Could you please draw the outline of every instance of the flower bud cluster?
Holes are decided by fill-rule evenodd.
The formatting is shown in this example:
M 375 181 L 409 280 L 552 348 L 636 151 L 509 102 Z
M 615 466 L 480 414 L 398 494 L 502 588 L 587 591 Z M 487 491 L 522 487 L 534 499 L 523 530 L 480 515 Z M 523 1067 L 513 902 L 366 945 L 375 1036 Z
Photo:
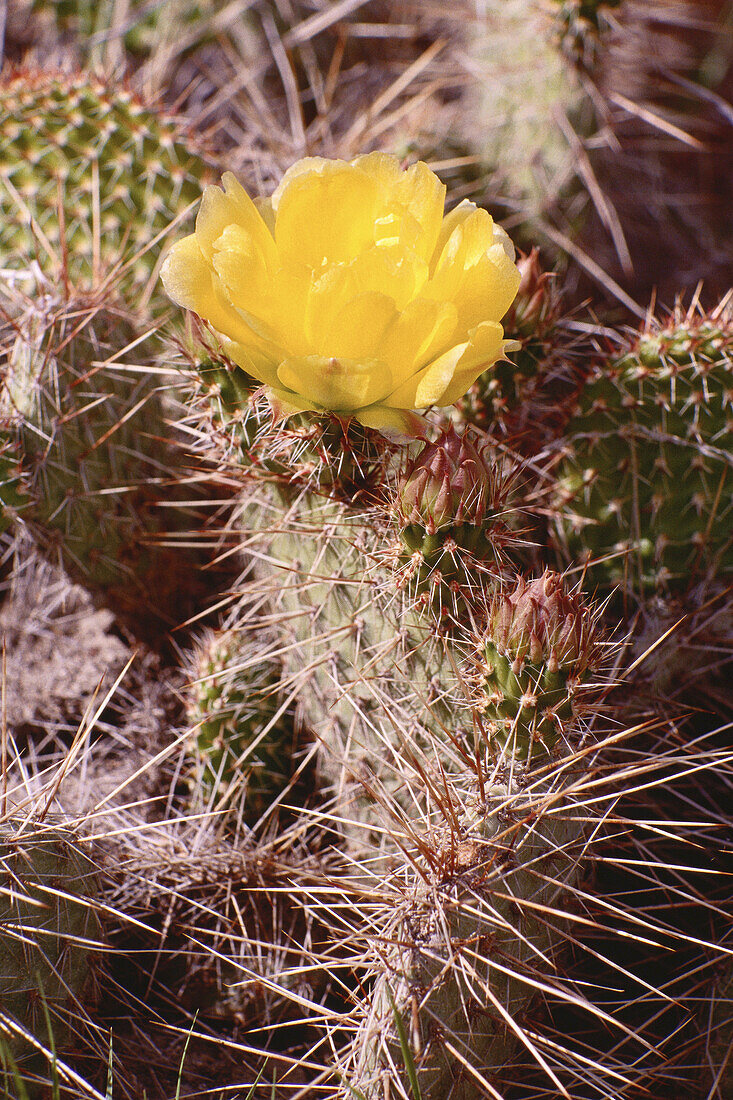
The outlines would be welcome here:
M 488 515 L 500 506 L 501 480 L 491 467 L 485 453 L 465 435 L 459 435 L 451 425 L 435 443 L 427 444 L 409 470 L 400 487 L 399 508 L 405 525 L 422 526 L 430 535 L 443 527 L 465 524 L 480 526 Z
M 497 596 L 490 612 L 489 636 L 496 648 L 511 660 L 513 672 L 520 671 L 526 659 L 534 665 L 544 661 L 551 672 L 578 663 L 583 666 L 592 662 L 596 649 L 593 617 L 577 595 L 566 588 L 562 576 L 547 569 L 540 578 L 527 582 L 520 577 L 513 592 Z

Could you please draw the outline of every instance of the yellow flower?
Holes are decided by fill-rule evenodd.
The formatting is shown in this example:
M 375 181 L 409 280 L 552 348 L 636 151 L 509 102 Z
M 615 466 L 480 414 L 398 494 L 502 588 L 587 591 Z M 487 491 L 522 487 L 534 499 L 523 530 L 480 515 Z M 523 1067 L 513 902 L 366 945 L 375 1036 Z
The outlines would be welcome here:
M 290 168 L 270 199 L 252 201 L 231 172 L 223 176 L 223 188 L 206 187 L 193 233 L 173 246 L 162 268 L 163 284 L 172 301 L 198 314 L 222 337 L 227 355 L 246 372 L 264 384 L 277 415 L 284 417 L 301 411 L 332 412 L 389 434 L 411 434 L 419 421 L 412 410 L 453 404 L 485 369 L 502 357 L 507 344 L 499 321 L 515 297 L 520 278 L 510 240 L 486 212 L 466 200 L 444 217 L 445 187 L 423 162 L 403 170 L 396 157 L 374 152 L 350 162 L 307 157 Z

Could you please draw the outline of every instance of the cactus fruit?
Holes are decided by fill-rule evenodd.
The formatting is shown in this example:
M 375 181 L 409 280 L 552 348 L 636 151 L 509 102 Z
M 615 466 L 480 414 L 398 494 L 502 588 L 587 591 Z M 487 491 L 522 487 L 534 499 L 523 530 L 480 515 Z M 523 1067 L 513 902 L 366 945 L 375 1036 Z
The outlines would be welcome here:
M 156 508 L 162 495 L 174 500 L 176 490 L 163 488 L 175 473 L 175 445 L 170 441 L 159 375 L 142 366 L 112 365 L 122 351 L 142 364 L 147 353 L 132 317 L 107 288 L 68 297 L 48 290 L 45 280 L 35 281 L 28 297 L 9 287 L 2 301 L 7 320 L 0 336 L 5 363 L 0 396 L 0 438 L 5 452 L 0 470 L 0 498 L 5 516 L 18 514 L 50 552 L 58 556 L 71 576 L 94 591 L 139 636 L 151 638 L 183 618 L 200 586 L 179 583 L 187 567 L 183 555 L 163 543 L 172 526 L 182 529 L 190 523 L 185 510 Z M 21 457 L 24 495 L 18 501 L 16 455 Z
M 46 1050 L 51 1042 L 57 1051 L 72 1038 L 74 1019 L 79 1016 L 79 1004 L 90 994 L 92 979 L 90 958 L 101 931 L 93 903 L 98 886 L 96 867 L 72 832 L 59 826 L 21 823 L 11 818 L 0 827 L 0 870 L 3 876 L 0 897 L 0 1038 L 21 1067 L 28 1057 L 33 1058 L 38 1047 L 24 1038 L 25 1032 Z M 48 1035 L 47 1010 L 53 1035 Z
M 733 569 L 733 358 L 733 332 L 729 309 L 722 308 L 707 316 L 676 317 L 635 337 L 620 353 L 596 363 L 562 443 L 556 495 L 560 537 L 568 558 L 588 562 L 588 583 L 604 588 L 617 584 L 641 596 L 660 590 L 682 590 L 714 571 L 722 577 Z
M 194 659 L 194 679 L 189 689 L 188 721 L 195 739 L 192 785 L 196 800 L 219 809 L 226 802 L 228 811 L 238 806 L 237 819 L 254 826 L 287 790 L 296 769 L 295 754 L 297 739 L 293 704 L 281 687 L 281 662 L 268 655 L 266 639 L 260 631 L 256 640 L 245 641 L 238 630 L 210 631 L 201 642 Z
M 193 151 L 190 136 L 172 119 L 145 108 L 132 92 L 118 86 L 112 90 L 86 73 L 68 74 L 18 71 L 0 80 L 0 213 L 6 228 L 3 241 L 3 266 L 25 269 L 33 258 L 48 272 L 64 271 L 66 280 L 74 286 L 99 284 L 99 272 L 122 264 L 124 278 L 146 281 L 154 270 L 161 247 L 156 237 L 166 233 L 174 216 L 197 198 L 208 172 L 205 161 Z
M 598 671 L 601 653 L 594 616 L 577 594 L 567 589 L 562 577 L 548 570 L 541 577 L 528 583 L 520 577 L 514 591 L 497 593 L 492 600 L 484 644 L 485 663 L 478 674 L 483 688 L 483 717 L 488 741 L 502 747 L 513 756 L 526 760 L 553 749 L 561 736 L 566 742 L 582 711 L 583 696 L 588 694 L 590 676 Z
M 476 583 L 477 575 L 486 572 L 497 581 L 506 555 L 504 550 L 514 539 L 507 522 L 508 487 L 488 449 L 482 446 L 478 436 L 465 431 L 460 437 L 451 425 L 432 443 L 427 443 L 417 457 L 409 463 L 397 492 L 397 506 L 400 516 L 400 538 L 417 590 L 429 589 L 433 585 L 456 583 L 463 586 Z

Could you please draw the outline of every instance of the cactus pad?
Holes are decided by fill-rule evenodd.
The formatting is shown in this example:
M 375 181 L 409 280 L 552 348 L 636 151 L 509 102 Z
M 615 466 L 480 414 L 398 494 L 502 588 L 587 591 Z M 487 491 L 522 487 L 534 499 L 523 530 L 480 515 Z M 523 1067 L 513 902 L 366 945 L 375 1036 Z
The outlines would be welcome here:
M 99 924 L 92 901 L 97 887 L 95 866 L 68 830 L 52 827 L 17 827 L 12 820 L 0 827 L 0 1019 L 8 1018 L 47 1048 L 49 1039 L 44 1002 L 50 1018 L 53 1043 L 57 1050 L 73 1032 L 73 1019 L 79 1015 L 78 1006 L 90 984 L 90 950 L 99 936 Z M 21 1032 L 3 1025 L 2 1036 L 16 1060 L 30 1049 Z
M 285 791 L 296 767 L 293 757 L 296 738 L 293 708 L 280 686 L 281 670 L 278 660 L 267 655 L 262 635 L 248 645 L 236 629 L 210 633 L 201 643 L 195 659 L 195 679 L 190 688 L 188 717 L 196 736 L 195 757 L 195 789 L 198 799 L 226 798 L 241 806 L 244 820 L 252 826 L 269 810 L 275 799 Z
M 130 263 L 129 274 L 146 280 L 154 269 L 161 243 L 145 251 L 157 235 L 166 232 L 174 216 L 200 196 L 202 182 L 208 177 L 205 161 L 193 151 L 191 139 L 173 119 L 145 108 L 132 92 L 118 86 L 112 90 L 87 74 L 68 74 L 19 71 L 0 81 L 0 212 L 4 225 L 3 266 L 24 267 L 35 257 L 46 270 L 66 269 L 67 276 L 74 284 L 94 282 L 94 274 L 104 264 Z
M 569 426 L 559 469 L 557 498 L 561 535 L 571 557 L 588 561 L 588 582 L 603 587 L 619 584 L 638 594 L 670 589 L 681 590 L 713 569 L 724 575 L 733 569 L 733 332 L 730 314 L 719 312 L 709 317 L 678 319 L 664 327 L 642 334 L 624 353 L 596 365 Z

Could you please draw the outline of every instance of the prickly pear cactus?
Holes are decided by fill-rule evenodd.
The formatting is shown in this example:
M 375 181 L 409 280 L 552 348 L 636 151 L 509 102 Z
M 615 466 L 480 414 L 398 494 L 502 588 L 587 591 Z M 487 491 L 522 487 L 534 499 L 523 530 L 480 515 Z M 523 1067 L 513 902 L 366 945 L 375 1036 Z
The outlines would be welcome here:
M 0 214 L 6 227 L 3 242 L 3 266 L 25 269 L 33 258 L 47 271 L 65 271 L 65 278 L 75 285 L 98 283 L 100 271 L 108 271 L 111 265 L 121 265 L 123 278 L 146 281 L 154 270 L 162 247 L 156 235 L 165 235 L 174 217 L 198 196 L 208 171 L 205 161 L 192 150 L 192 140 L 175 121 L 144 106 L 132 92 L 118 86 L 112 90 L 86 73 L 70 74 L 20 70 L 0 80 Z
M 485 162 L 491 182 L 492 202 L 506 203 L 516 223 L 514 236 L 521 247 L 532 246 L 561 210 L 565 229 L 572 237 L 581 227 L 586 202 L 577 175 L 577 144 L 599 130 L 599 108 L 558 42 L 557 12 L 539 0 L 488 0 L 471 26 L 473 40 L 470 44 L 472 59 L 481 76 L 475 87 L 468 137 L 470 145 Z M 546 237 L 551 249 L 557 244 Z
M 157 42 L 170 40 L 173 35 L 190 36 L 192 30 L 202 23 L 204 6 L 196 0 L 179 0 L 152 8 L 142 0 L 133 0 L 120 11 L 114 0 L 104 0 L 100 3 L 92 3 L 87 0 L 62 0 L 50 3 L 46 0 L 33 0 L 31 7 L 34 14 L 52 22 L 65 36 L 74 35 L 77 41 L 90 50 L 92 60 L 99 52 L 100 44 L 106 40 L 121 37 L 126 50 L 136 58 L 145 58 Z M 200 28 L 196 41 L 202 36 Z
M 555 501 L 559 520 L 559 535 L 568 560 L 587 562 L 587 583 L 604 589 L 617 585 L 640 596 L 659 590 L 681 590 L 710 574 L 725 575 L 733 569 L 733 417 L 733 330 L 728 308 L 704 316 L 679 317 L 639 335 L 622 352 L 597 361 L 562 442 Z
M 0 1039 L 21 1067 L 27 1059 L 34 1058 L 37 1047 L 25 1038 L 26 1034 L 47 1051 L 52 1044 L 58 1053 L 73 1033 L 79 1006 L 91 992 L 92 978 L 90 963 L 94 946 L 100 936 L 100 926 L 93 902 L 98 887 L 96 866 L 71 832 L 61 827 L 29 824 L 10 818 L 0 829 Z M 53 1034 L 49 1037 L 46 1009 Z
M 416 1086 L 423 1100 L 477 1100 L 486 1095 L 495 1071 L 514 1056 L 522 1017 L 535 982 L 543 982 L 537 964 L 563 942 L 557 926 L 563 888 L 573 877 L 580 839 L 570 805 L 562 806 L 561 780 L 554 792 L 552 779 L 521 790 L 489 774 L 481 798 L 450 790 L 454 819 L 420 840 L 425 865 L 415 859 L 400 870 L 406 881 L 384 907 L 372 947 L 375 986 L 364 1010 L 344 1073 L 344 1097 L 356 1095 L 372 1100 Z
M 0 439 L 4 448 L 0 470 L 0 501 L 6 522 L 13 517 L 30 526 L 42 545 L 62 562 L 69 573 L 105 601 L 140 636 L 152 636 L 185 618 L 190 590 L 185 556 L 163 544 L 172 529 L 184 530 L 190 521 L 185 511 L 157 507 L 162 496 L 170 503 L 176 491 L 162 487 L 166 479 L 174 479 L 178 457 L 168 429 L 160 375 L 145 369 L 144 360 L 149 353 L 133 318 L 109 289 L 67 297 L 32 277 L 27 296 L 11 286 L 5 288 L 1 302 L 8 320 L 0 331 L 4 367 L 0 397 Z M 134 367 L 114 362 L 129 345 Z
M 293 170 L 270 201 L 254 206 L 232 176 L 222 192 L 208 190 L 195 231 L 170 252 L 163 276 L 171 296 L 211 323 L 238 366 L 215 375 L 209 392 L 222 462 L 242 482 L 238 519 L 249 601 L 267 609 L 267 620 L 278 633 L 287 683 L 296 691 L 307 727 L 313 731 L 322 798 L 319 820 L 346 854 L 359 898 L 374 898 L 375 916 L 360 904 L 353 915 L 357 935 L 380 924 L 383 880 L 393 872 L 397 883 L 416 885 L 413 915 L 394 925 L 396 950 L 383 952 L 389 980 L 398 983 L 397 1011 L 420 1013 L 418 996 L 426 995 L 425 1036 L 431 1035 L 430 1015 L 442 1036 L 458 1033 L 459 1060 L 472 1048 L 499 1065 L 510 1056 L 517 1034 L 506 1023 L 531 999 L 532 981 L 524 981 L 529 959 L 548 959 L 563 941 L 541 921 L 536 942 L 527 922 L 507 927 L 511 905 L 544 911 L 576 872 L 575 859 L 554 876 L 551 859 L 583 843 L 586 816 L 561 815 L 546 808 L 561 801 L 582 728 L 578 684 L 598 666 L 592 617 L 557 576 L 520 585 L 514 599 L 499 603 L 510 541 L 506 522 L 504 475 L 485 442 L 455 429 L 437 434 L 438 417 L 417 415 L 418 394 L 456 395 L 488 362 L 485 351 L 452 389 L 444 384 L 469 353 L 476 329 L 426 367 L 432 320 L 423 334 L 418 321 L 435 316 L 432 304 L 411 303 L 402 315 L 403 283 L 370 334 L 370 360 L 332 350 L 332 295 L 313 296 L 313 284 L 342 286 L 347 257 L 356 272 L 378 270 L 397 247 L 406 249 L 401 270 L 416 266 L 407 288 L 425 284 L 414 244 L 429 210 L 434 235 L 441 201 L 432 181 L 389 160 L 307 162 Z M 482 268 L 511 258 L 501 235 L 465 206 L 448 215 L 441 231 L 451 244 L 440 251 L 457 301 L 440 303 L 446 326 L 491 304 Z M 363 192 L 376 211 L 383 210 L 382 188 L 400 187 L 377 226 L 348 205 L 348 236 L 291 226 L 285 194 L 300 206 L 310 195 L 365 186 L 360 173 L 380 175 L 377 189 Z M 356 1096 L 385 1094 L 385 1071 L 396 1062 L 394 1019 L 382 970 L 369 1001 L 377 1018 L 377 1039 L 362 1031 L 347 1079 Z M 500 863 L 502 827 L 516 803 L 520 836 L 516 872 L 501 879 L 511 900 L 497 902 L 479 880 Z M 443 1100 L 455 1083 L 455 1055 L 448 1044 L 432 1042 L 420 1061 L 427 1095 Z M 420 330 L 421 348 L 408 383 L 392 391 L 395 377 L 380 341 Z M 277 248 L 300 258 L 297 277 L 282 283 L 299 295 L 274 317 L 268 279 L 283 272 Z M 243 265 L 253 263 L 258 282 L 242 287 L 263 319 L 241 324 L 238 286 Z M 351 269 L 344 288 L 366 329 L 378 300 L 364 294 Z M 501 957 L 514 953 L 516 967 L 508 977 L 484 949 L 494 931 L 508 933 Z M 487 721 L 487 680 L 495 676 L 505 695 Z M 416 848 L 430 869 L 419 878 L 436 888 L 421 894 L 411 854 Z M 512 265 L 496 309 L 521 279 Z M 404 213 L 398 196 L 409 193 L 416 215 L 401 223 Z M 530 302 L 545 285 L 533 267 Z M 492 638 L 494 666 L 487 671 L 486 644 Z M 547 777 L 560 758 L 556 790 Z M 262 384 L 255 393 L 247 376 L 249 368 Z M 471 225 L 485 235 L 471 245 Z M 482 1094 L 468 1084 L 464 1098 Z M 463 839 L 471 850 L 461 865 Z
M 280 662 L 269 655 L 267 641 L 260 631 L 257 641 L 246 642 L 238 630 L 210 631 L 200 643 L 192 662 L 193 679 L 189 692 L 188 721 L 195 739 L 191 783 L 196 803 L 206 805 L 238 807 L 237 819 L 253 826 L 266 815 L 278 798 L 287 795 L 288 785 L 296 770 L 298 741 L 292 700 L 282 688 L 282 668 Z

